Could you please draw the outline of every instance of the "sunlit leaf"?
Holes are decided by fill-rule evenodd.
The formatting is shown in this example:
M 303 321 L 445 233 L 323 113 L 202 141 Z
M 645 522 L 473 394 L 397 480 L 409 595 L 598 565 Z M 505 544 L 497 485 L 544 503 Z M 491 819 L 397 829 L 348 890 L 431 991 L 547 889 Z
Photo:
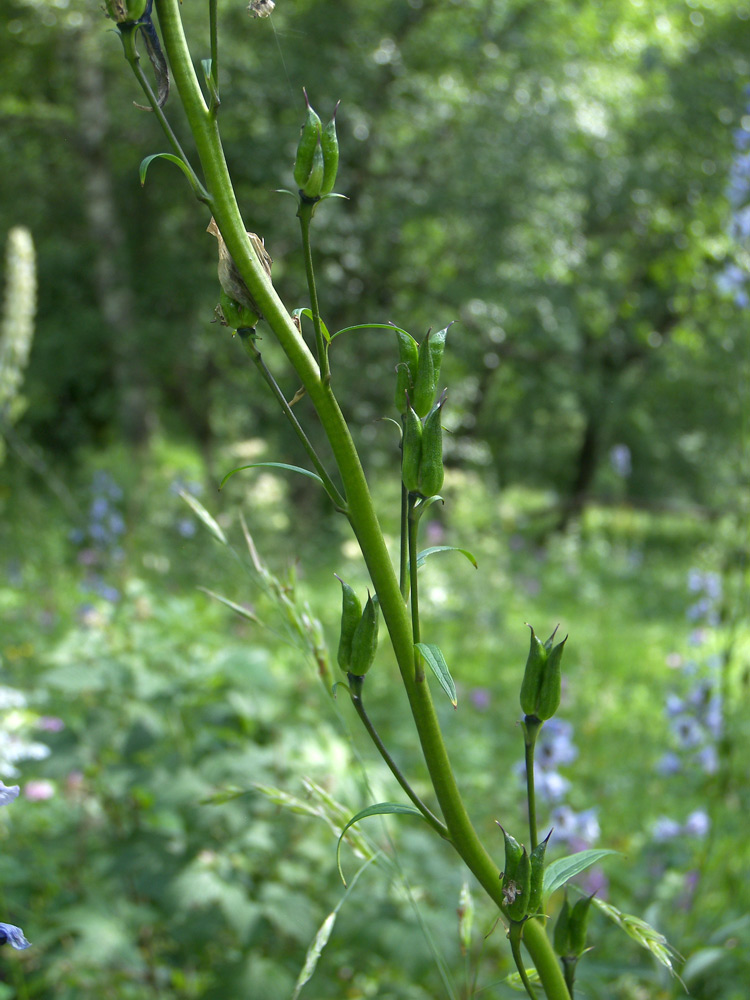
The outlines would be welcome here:
M 621 928 L 625 933 L 655 957 L 657 961 L 675 975 L 672 958 L 679 953 L 670 945 L 665 936 L 645 921 L 633 915 L 624 913 L 610 903 L 605 902 L 594 896 L 593 903 L 602 912 Z
M 246 469 L 257 468 L 276 468 L 296 472 L 316 481 L 323 485 L 321 478 L 315 473 L 300 467 L 284 463 L 268 462 L 260 462 L 241 466 L 234 469 L 227 474 L 222 480 L 219 487 L 220 490 L 230 478 L 238 472 Z
M 469 550 L 453 546 L 434 546 L 419 552 L 417 558 L 417 568 L 421 567 L 429 557 L 435 554 L 443 552 L 458 552 L 464 555 L 471 564 L 476 568 L 478 568 L 477 560 Z
M 420 652 L 434 673 L 438 681 L 455 708 L 457 704 L 457 698 L 456 687 L 441 650 L 436 644 L 415 643 L 415 647 Z

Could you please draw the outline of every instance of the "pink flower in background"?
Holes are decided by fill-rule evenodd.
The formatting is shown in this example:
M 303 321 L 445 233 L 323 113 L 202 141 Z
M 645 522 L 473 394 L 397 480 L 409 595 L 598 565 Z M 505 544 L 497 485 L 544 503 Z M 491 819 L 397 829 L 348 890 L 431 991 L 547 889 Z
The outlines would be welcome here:
M 65 728 L 65 724 L 63 720 L 57 717 L 49 716 L 41 716 L 38 721 L 37 724 L 40 729 L 51 732 L 59 732 Z
M 25 784 L 23 792 L 25 797 L 31 801 L 43 801 L 52 798 L 55 794 L 55 788 L 51 781 L 44 779 L 30 780 Z

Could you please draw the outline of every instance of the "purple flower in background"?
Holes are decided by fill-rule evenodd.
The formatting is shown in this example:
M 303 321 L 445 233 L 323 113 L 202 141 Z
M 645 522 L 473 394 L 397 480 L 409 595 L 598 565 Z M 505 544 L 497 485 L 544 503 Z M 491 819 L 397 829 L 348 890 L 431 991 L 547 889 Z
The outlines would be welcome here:
M 51 716 L 41 716 L 38 721 L 37 724 L 40 729 L 51 732 L 57 732 L 61 731 L 65 728 L 65 724 L 63 720 L 57 717 Z
M 663 775 L 668 776 L 678 773 L 682 770 L 682 760 L 676 753 L 669 751 L 662 756 L 657 764 L 657 772 Z
M 14 925 L 6 923 L 0 923 L 0 945 L 10 943 L 13 948 L 17 950 L 24 950 L 30 947 L 31 943 L 27 940 L 22 930 L 18 927 Z
M 12 786 L 6 786 L 0 779 L 0 806 L 7 805 L 18 797 L 20 789 L 18 785 Z
M 474 707 L 481 711 L 485 711 L 489 708 L 491 700 L 491 695 L 489 689 L 482 687 L 477 687 L 472 689 L 471 689 L 469 697 Z
M 573 726 L 569 723 L 552 717 L 545 725 L 541 731 L 536 746 L 536 762 L 543 769 L 549 769 L 572 763 L 578 757 L 578 750 L 572 742 Z
M 687 819 L 684 828 L 684 832 L 689 835 L 695 837 L 702 837 L 706 836 L 710 829 L 711 825 L 709 815 L 703 810 L 699 809 L 692 812 Z
M 627 478 L 631 475 L 632 469 L 632 461 L 631 452 L 628 446 L 624 444 L 616 444 L 610 450 L 609 454 L 610 464 L 615 474 L 622 478 Z
M 553 838 L 557 841 L 563 841 L 576 849 L 585 849 L 597 841 L 600 835 L 600 828 L 596 808 L 592 808 L 576 813 L 569 805 L 560 805 L 553 810 L 551 820 L 554 830 Z
M 652 826 L 652 838 L 658 843 L 663 843 L 677 838 L 682 832 L 682 826 L 676 821 L 667 817 L 659 817 Z

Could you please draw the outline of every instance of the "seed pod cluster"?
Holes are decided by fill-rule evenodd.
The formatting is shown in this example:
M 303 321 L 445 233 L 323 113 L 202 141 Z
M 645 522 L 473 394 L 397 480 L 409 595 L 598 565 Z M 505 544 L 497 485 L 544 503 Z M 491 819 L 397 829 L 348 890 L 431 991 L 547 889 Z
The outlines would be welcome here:
M 436 333 L 429 332 L 419 346 L 416 369 L 414 379 L 412 404 L 419 417 L 425 417 L 433 406 L 437 394 L 441 367 L 445 346 L 447 332 L 451 324 Z
M 575 961 L 585 952 L 588 923 L 593 895 L 580 899 L 571 907 L 566 894 L 554 931 L 553 942 L 556 953 L 562 958 L 569 961 Z
M 396 330 L 399 355 L 399 361 L 396 368 L 397 382 L 395 396 L 395 404 L 398 411 L 403 414 L 409 407 L 409 398 L 413 393 L 418 361 L 418 344 L 412 336 L 404 331 Z
M 543 721 L 552 717 L 559 706 L 561 691 L 561 660 L 567 637 L 553 646 L 556 629 L 546 641 L 542 642 L 536 635 L 533 628 L 529 626 L 531 630 L 530 647 L 520 693 L 520 704 L 525 715 Z
M 306 118 L 301 130 L 294 167 L 294 179 L 303 199 L 314 201 L 332 192 L 335 182 L 338 168 L 339 154 L 335 117 L 338 104 L 329 123 L 324 128 L 320 118 L 310 104 L 306 91 L 303 89 L 306 106 Z
M 411 404 L 407 393 L 407 407 L 402 417 L 403 430 L 402 447 L 402 480 L 406 489 L 410 492 L 426 497 L 434 496 L 442 487 L 444 476 L 442 452 L 442 436 L 441 413 L 446 397 L 446 390 L 440 397 L 423 422 Z
M 337 658 L 338 665 L 343 672 L 359 677 L 364 676 L 373 663 L 378 643 L 379 621 L 379 609 L 377 599 L 369 595 L 364 610 L 353 588 L 339 578 L 342 588 L 342 608 L 340 636 Z
M 505 842 L 505 867 L 502 877 L 502 889 L 505 913 L 512 921 L 519 922 L 536 915 L 541 911 L 543 899 L 543 884 L 546 847 L 552 832 L 528 854 L 525 848 L 502 828 Z

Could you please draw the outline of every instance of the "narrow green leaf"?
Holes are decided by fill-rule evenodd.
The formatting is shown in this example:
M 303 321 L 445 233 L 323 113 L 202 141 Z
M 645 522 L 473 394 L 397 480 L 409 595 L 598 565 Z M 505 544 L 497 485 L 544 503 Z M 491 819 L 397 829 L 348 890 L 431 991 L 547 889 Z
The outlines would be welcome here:
M 383 802 L 368 807 L 358 813 L 347 822 L 342 830 L 337 843 L 336 858 L 338 871 L 344 885 L 347 884 L 343 874 L 340 857 L 343 838 L 350 827 L 365 818 L 376 815 L 401 814 L 409 814 L 424 818 L 421 813 L 416 807 L 404 804 Z
M 245 795 L 249 793 L 250 789 L 243 789 L 233 786 L 227 786 L 219 791 L 199 801 L 201 804 L 220 805 Z
M 213 104 L 217 105 L 220 103 L 218 93 L 216 89 L 215 83 L 212 70 L 213 68 L 211 58 L 201 59 L 201 64 L 204 74 L 205 81 Z
M 605 856 L 620 854 L 616 851 L 605 849 L 589 849 L 556 860 L 550 863 L 544 872 L 543 893 L 545 899 L 572 878 L 590 867 Z
M 185 175 L 193 191 L 200 200 L 205 200 L 208 196 L 205 189 L 198 179 L 191 167 L 179 157 L 171 153 L 156 153 L 145 157 L 141 162 L 139 169 L 140 183 L 144 187 L 147 172 L 150 165 L 155 159 L 165 159 L 177 165 Z
M 199 586 L 198 589 L 217 600 L 244 618 L 262 626 L 262 622 L 250 611 L 246 608 L 205 587 Z
M 387 329 L 396 332 L 407 333 L 407 331 L 402 330 L 392 324 L 375 323 L 373 324 L 359 324 L 340 329 L 332 335 L 331 339 L 348 332 L 359 330 Z
M 518 992 L 526 993 L 526 988 L 522 981 L 519 973 L 515 972 L 508 975 L 504 981 L 508 987 Z M 526 975 L 532 987 L 541 987 L 541 982 L 537 969 L 533 968 L 525 969 Z
M 216 539 L 224 545 L 228 545 L 228 541 L 222 529 L 216 521 L 200 503 L 197 499 L 183 490 L 179 490 L 179 494 L 186 503 L 190 506 L 193 511 L 206 526 Z
M 419 569 L 431 555 L 442 552 L 449 552 L 454 551 L 463 554 L 474 567 L 478 568 L 477 560 L 469 550 L 453 546 L 434 546 L 419 552 L 417 558 L 417 566 Z
M 313 314 L 311 309 L 307 307 L 302 307 L 294 310 L 293 309 L 292 316 L 296 318 L 303 316 L 309 318 L 313 323 L 314 321 Z M 326 342 L 330 344 L 332 338 L 322 318 L 320 318 L 320 326 Z
M 284 463 L 268 462 L 260 462 L 241 466 L 234 469 L 227 474 L 221 481 L 219 488 L 221 490 L 227 481 L 237 472 L 253 468 L 278 468 L 299 473 L 312 479 L 323 485 L 321 478 L 315 473 L 300 467 Z
M 457 707 L 457 697 L 455 685 L 441 650 L 436 644 L 419 643 L 414 644 L 433 671 L 438 681 L 450 700 L 454 707 Z

